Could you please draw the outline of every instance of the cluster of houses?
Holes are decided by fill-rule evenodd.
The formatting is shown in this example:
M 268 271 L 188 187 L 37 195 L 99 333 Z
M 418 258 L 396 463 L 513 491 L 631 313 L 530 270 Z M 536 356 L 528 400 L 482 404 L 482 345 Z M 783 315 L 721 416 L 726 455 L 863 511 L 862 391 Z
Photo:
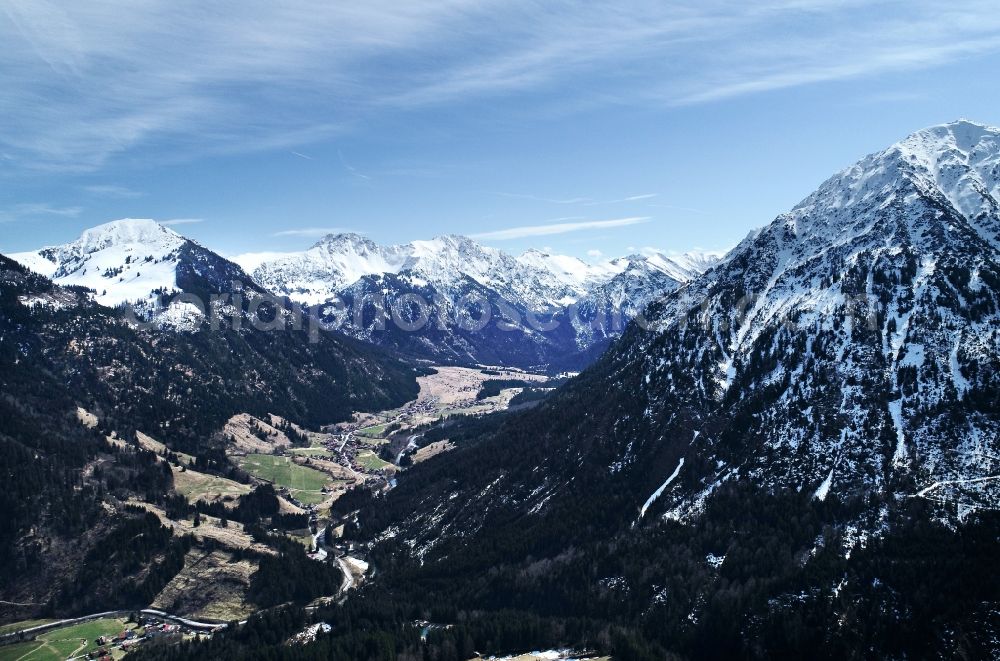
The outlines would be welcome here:
M 365 444 L 355 431 L 356 425 L 351 425 L 344 433 L 331 437 L 323 445 L 337 461 L 340 465 L 349 467 L 359 473 L 368 473 L 368 469 L 357 462 L 356 457 L 359 450 L 371 449 L 369 445 Z M 350 478 L 345 485 L 349 488 L 359 481 L 355 478 Z
M 131 629 L 122 631 L 116 635 L 99 636 L 94 642 L 99 648 L 86 654 L 88 659 L 97 659 L 101 661 L 112 658 L 110 651 L 112 647 L 118 647 L 124 650 L 128 649 L 140 639 L 135 630 Z
M 119 648 L 124 651 L 132 649 L 143 642 L 159 638 L 176 637 L 194 632 L 180 625 L 161 621 L 147 617 L 139 617 L 136 629 L 126 629 L 115 635 L 99 636 L 94 642 L 99 648 L 88 653 L 86 658 L 103 661 L 112 659 L 111 652 L 112 648 Z M 141 627 L 142 633 L 138 633 Z

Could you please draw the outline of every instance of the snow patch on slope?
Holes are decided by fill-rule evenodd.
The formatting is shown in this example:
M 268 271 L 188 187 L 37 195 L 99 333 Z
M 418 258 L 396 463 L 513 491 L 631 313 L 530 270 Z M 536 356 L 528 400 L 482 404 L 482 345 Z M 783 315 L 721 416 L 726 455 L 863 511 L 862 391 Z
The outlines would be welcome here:
M 677 477 L 684 463 L 684 458 L 681 458 L 676 468 L 660 487 L 652 493 L 640 509 L 639 519 L 642 519 L 648 509 L 663 493 L 667 488 Z

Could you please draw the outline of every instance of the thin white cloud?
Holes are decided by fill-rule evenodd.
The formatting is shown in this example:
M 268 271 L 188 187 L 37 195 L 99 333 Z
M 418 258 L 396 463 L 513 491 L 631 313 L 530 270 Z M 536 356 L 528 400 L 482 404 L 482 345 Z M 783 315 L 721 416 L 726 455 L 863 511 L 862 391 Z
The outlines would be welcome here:
M 658 197 L 658 193 L 649 193 L 645 194 L 632 195 L 622 198 L 610 200 L 592 201 L 585 204 L 585 206 L 597 206 L 604 205 L 619 204 L 647 200 Z
M 516 227 L 480 233 L 470 234 L 471 238 L 485 240 L 509 240 L 532 237 L 561 234 L 586 230 L 616 228 L 648 222 L 650 217 L 629 217 L 617 219 L 546 224 Z
M 57 206 L 47 203 L 19 203 L 4 209 L 0 209 L 0 222 L 4 222 L 50 216 L 70 218 L 78 216 L 84 209 L 79 206 Z
M 596 249 L 589 249 L 586 254 L 592 258 L 600 258 L 603 254 L 602 250 Z
M 90 185 L 81 187 L 83 190 L 94 195 L 103 197 L 125 199 L 137 198 L 143 196 L 142 192 L 134 190 L 124 186 L 107 184 L 103 185 Z
M 330 234 L 336 234 L 351 231 L 347 229 L 335 227 L 312 227 L 308 228 L 299 228 L 279 231 L 274 233 L 273 236 L 278 237 L 321 237 Z
M 803 85 L 927 68 L 1000 51 L 1000 15 L 992 0 L 969 0 L 872 3 L 859 0 L 682 0 L 666 3 L 626 0 L 620 3 L 538 3 L 531 0 L 375 0 L 362 4 L 289 2 L 236 5 L 221 14 L 214 5 L 188 0 L 107 1 L 99 3 L 59 3 L 52 0 L 9 0 L 0 7 L 0 102 L 5 109 L 0 142 L 4 163 L 54 169 L 92 171 L 114 156 L 150 145 L 165 146 L 159 159 L 235 151 L 296 148 L 363 126 L 375 113 L 427 107 L 460 107 L 485 98 L 514 97 L 528 116 L 555 104 L 571 110 L 600 104 L 691 105 Z M 344 164 L 360 180 L 370 176 Z
M 297 151 L 291 150 L 293 151 L 290 151 L 291 154 L 303 159 L 308 160 L 314 160 L 312 156 L 307 155 Z
M 701 215 L 711 215 L 707 211 L 695 208 L 659 203 L 652 203 L 647 206 L 654 208 L 660 208 L 693 213 Z
M 372 180 L 370 176 L 363 173 L 348 163 L 345 159 L 342 153 L 338 150 L 338 155 L 341 163 L 346 171 L 353 176 L 366 181 Z
M 25 215 L 51 215 L 67 217 L 76 217 L 82 212 L 83 208 L 79 206 L 66 206 L 68 207 L 56 206 L 45 203 L 24 203 L 13 206 L 13 211 L 18 214 Z
M 167 226 L 173 226 L 193 224 L 198 224 L 206 221 L 202 218 L 178 218 L 174 219 L 171 219 L 160 221 L 160 224 Z
M 512 198 L 530 200 L 562 205 L 582 204 L 592 202 L 592 198 L 586 197 L 558 198 L 541 197 L 529 194 L 501 192 L 497 192 L 495 195 Z
M 574 197 L 566 198 L 544 197 L 530 194 L 499 192 L 495 195 L 512 198 L 529 200 L 561 205 L 597 206 L 633 202 L 647 200 L 658 197 L 659 193 L 648 193 L 633 195 L 615 199 L 605 200 L 596 200 L 590 197 Z

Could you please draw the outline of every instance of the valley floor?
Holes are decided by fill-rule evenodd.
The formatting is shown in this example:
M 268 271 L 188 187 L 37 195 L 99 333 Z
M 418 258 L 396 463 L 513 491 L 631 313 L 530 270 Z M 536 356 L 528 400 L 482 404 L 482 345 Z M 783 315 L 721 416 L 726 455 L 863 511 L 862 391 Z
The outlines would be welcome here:
M 219 470 L 196 467 L 195 457 L 173 452 L 151 435 L 138 431 L 135 443 L 159 456 L 170 468 L 175 491 L 193 507 L 200 503 L 221 506 L 221 510 L 180 518 L 159 505 L 132 499 L 126 504 L 153 512 L 175 535 L 191 536 L 197 544 L 185 553 L 183 567 L 148 605 L 167 620 L 200 625 L 195 627 L 178 624 L 181 636 L 210 635 L 209 628 L 247 619 L 259 609 L 249 597 L 252 575 L 259 570 L 260 558 L 276 552 L 266 544 L 257 541 L 244 524 L 225 516 L 259 484 L 272 484 L 279 497 L 281 514 L 308 517 L 309 526 L 282 532 L 285 536 L 304 545 L 313 561 L 335 564 L 342 571 L 343 581 L 336 593 L 314 600 L 314 605 L 340 601 L 372 574 L 366 559 L 348 542 L 340 543 L 346 517 L 332 513 L 333 504 L 349 489 L 363 484 L 375 490 L 392 488 L 404 457 L 413 462 L 425 461 L 453 447 L 447 439 L 419 447 L 422 428 L 450 417 L 486 414 L 504 410 L 521 388 L 501 388 L 497 394 L 483 395 L 484 384 L 491 379 L 543 384 L 548 377 L 515 370 L 436 367 L 433 373 L 419 377 L 419 397 L 398 408 L 374 413 L 356 413 L 350 421 L 319 430 L 307 430 L 273 415 L 261 420 L 243 413 L 231 419 L 223 431 L 229 463 L 250 475 L 250 483 L 224 476 Z M 116 615 L 96 614 L 83 623 L 75 619 L 50 629 L 32 632 L 31 628 L 56 621 L 34 620 L 6 625 L 0 634 L 19 633 L 20 638 L 0 642 L 0 661 L 22 661 L 81 657 L 100 648 L 96 639 L 134 630 L 123 646 L 136 645 L 152 637 Z M 79 415 L 82 424 L 95 425 L 95 416 L 81 409 Z M 558 659 L 567 657 L 541 653 L 516 659 Z M 106 649 L 115 659 L 124 655 L 121 643 Z M 130 445 L 113 434 L 108 440 L 121 449 Z

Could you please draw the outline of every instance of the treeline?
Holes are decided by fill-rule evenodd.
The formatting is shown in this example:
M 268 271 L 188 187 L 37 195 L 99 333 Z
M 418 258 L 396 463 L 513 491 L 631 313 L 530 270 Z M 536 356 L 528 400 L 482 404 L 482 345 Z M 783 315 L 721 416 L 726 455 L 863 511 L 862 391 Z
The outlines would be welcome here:
M 529 387 L 514 395 L 509 402 L 509 407 L 514 408 L 522 405 L 540 402 L 547 398 L 553 391 L 549 388 L 539 388 Z
M 304 604 L 318 597 L 337 595 L 344 576 L 339 568 L 331 563 L 319 562 L 308 557 L 302 544 L 283 536 L 262 534 L 261 529 L 251 530 L 256 540 L 266 543 L 277 550 L 277 555 L 259 554 L 259 569 L 251 577 L 249 596 L 258 605 L 265 608 L 289 602 Z
M 161 524 L 157 516 L 139 507 L 127 507 L 124 515 L 101 534 L 99 542 L 90 549 L 76 566 L 74 580 L 65 583 L 49 604 L 47 611 L 83 613 L 119 608 L 141 608 L 147 606 L 175 575 L 183 568 L 185 555 L 194 542 L 191 536 L 175 537 L 172 531 Z

